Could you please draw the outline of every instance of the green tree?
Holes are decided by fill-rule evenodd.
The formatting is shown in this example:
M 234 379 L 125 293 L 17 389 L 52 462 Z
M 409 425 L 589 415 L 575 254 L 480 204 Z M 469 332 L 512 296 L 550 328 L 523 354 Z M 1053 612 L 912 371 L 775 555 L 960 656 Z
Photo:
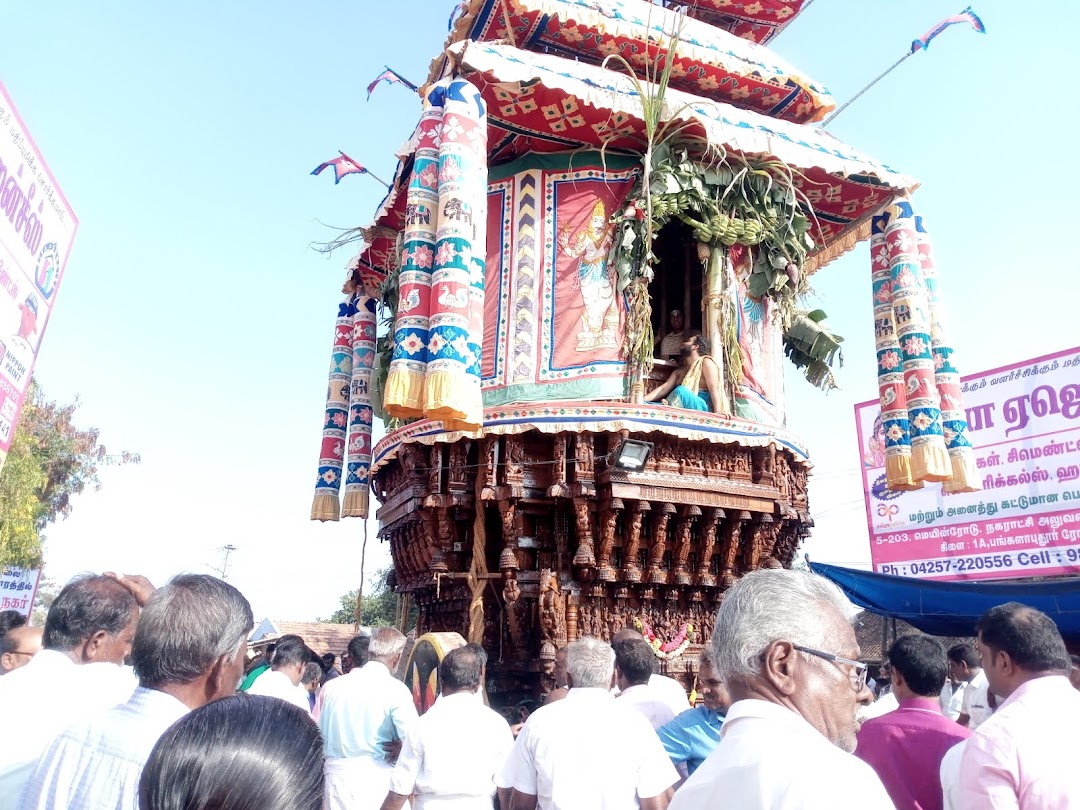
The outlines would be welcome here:
M 375 585 L 362 596 L 362 622 L 364 626 L 396 626 L 398 615 L 398 597 L 386 581 L 393 568 L 388 567 L 376 573 L 374 577 Z M 356 610 L 358 590 L 352 590 L 341 597 L 339 607 L 329 618 L 321 620 L 332 623 L 354 624 L 356 620 Z M 410 611 L 409 627 L 415 623 L 415 605 Z
M 99 488 L 98 469 L 109 464 L 139 463 L 139 456 L 127 452 L 111 457 L 99 440 L 99 432 L 96 428 L 81 429 L 72 422 L 79 403 L 63 404 L 47 400 L 37 383 L 32 381 L 6 462 L 0 472 L 0 564 L 34 568 L 41 564 L 45 528 L 51 523 L 70 514 L 73 497 L 88 488 Z

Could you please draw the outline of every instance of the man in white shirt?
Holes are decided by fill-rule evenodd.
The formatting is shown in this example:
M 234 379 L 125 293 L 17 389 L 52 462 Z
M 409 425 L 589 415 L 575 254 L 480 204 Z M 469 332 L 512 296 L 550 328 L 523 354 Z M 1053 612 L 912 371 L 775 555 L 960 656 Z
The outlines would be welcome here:
M 28 664 L 0 678 L 0 714 L 5 729 L 19 729 L 18 733 L 0 734 L 0 810 L 14 810 L 40 755 L 66 726 L 128 700 L 136 684 L 128 671 L 120 666 L 130 651 L 140 607 L 154 590 L 143 577 L 119 577 L 107 575 L 83 575 L 72 580 L 59 593 L 50 608 L 44 629 L 43 648 Z
M 673 716 L 677 716 L 691 707 L 686 689 L 677 681 L 670 677 L 654 672 L 649 679 L 648 684 L 655 694 L 661 696 L 670 708 Z M 644 639 L 643 635 L 635 628 L 627 627 L 615 633 L 611 641 L 612 645 L 627 639 Z M 618 695 L 620 690 L 617 684 L 613 689 L 614 694 Z
M 641 638 L 629 638 L 616 642 L 613 646 L 615 654 L 615 673 L 616 683 L 619 688 L 618 701 L 621 705 L 629 707 L 642 714 L 655 731 L 674 719 L 675 715 L 661 690 L 649 684 L 655 662 L 655 655 L 650 645 Z
M 1040 611 L 1013 601 L 987 610 L 976 625 L 978 648 L 991 693 L 1002 698 L 993 715 L 981 725 L 964 744 L 960 770 L 962 808 L 1017 808 L 1021 810 L 1064 810 L 1077 807 L 1080 796 L 1080 773 L 1073 748 L 1065 742 L 1067 731 L 1080 727 L 1080 695 L 1068 681 L 1069 656 L 1055 622 Z
M 893 804 L 873 769 L 851 754 L 856 745 L 856 709 L 873 698 L 864 681 L 865 665 L 858 661 L 860 650 L 850 622 L 857 612 L 834 584 L 815 574 L 781 569 L 761 569 L 746 574 L 726 592 L 718 612 L 711 647 L 716 669 L 733 699 L 721 729 L 720 743 L 675 795 L 671 810 L 725 807 L 765 810 L 816 810 L 846 802 L 865 810 L 892 810 Z
M 294 634 L 288 634 L 278 638 L 271 662 L 271 669 L 260 676 L 248 689 L 249 694 L 275 697 L 297 706 L 310 714 L 311 708 L 307 690 L 300 685 L 306 665 L 311 659 L 311 652 L 301 637 Z
M 128 701 L 93 719 L 70 726 L 58 736 L 38 762 L 21 800 L 21 810 L 59 810 L 82 807 L 98 810 L 138 810 L 139 778 L 150 751 L 167 728 L 189 711 L 233 692 L 242 676 L 247 637 L 254 622 L 249 602 L 232 586 L 209 575 L 180 575 L 153 594 L 140 617 L 131 650 L 132 662 L 140 683 Z
M 969 644 L 956 644 L 948 650 L 950 676 L 956 681 L 963 684 L 963 694 L 960 714 L 957 720 L 959 724 L 974 730 L 992 715 L 992 710 L 988 697 L 988 681 L 980 665 L 980 658 L 976 650 Z
M 610 645 L 593 638 L 582 638 L 567 645 L 569 692 L 565 699 L 540 707 L 528 718 L 518 737 L 498 781 L 512 786 L 511 809 L 516 810 L 570 810 L 577 807 L 593 810 L 666 810 L 673 786 L 679 777 L 655 734 L 640 714 L 625 707 L 610 693 L 614 672 L 614 654 Z
M 439 666 L 441 693 L 434 705 L 409 728 L 390 781 L 390 790 L 380 810 L 401 810 L 410 795 L 415 795 L 412 810 L 491 810 L 495 789 L 494 776 L 515 741 L 504 718 L 477 699 L 482 687 L 483 661 L 471 644 L 448 652 Z
M 379 628 L 373 631 L 366 653 L 362 648 L 362 636 L 349 642 L 349 654 L 353 661 L 367 659 L 366 663 L 327 683 L 321 692 L 318 723 L 323 735 L 326 755 L 326 807 L 330 810 L 377 810 L 387 795 L 393 770 L 392 753 L 406 736 L 417 715 L 410 690 L 393 675 L 400 662 L 406 641 L 405 636 L 394 628 Z

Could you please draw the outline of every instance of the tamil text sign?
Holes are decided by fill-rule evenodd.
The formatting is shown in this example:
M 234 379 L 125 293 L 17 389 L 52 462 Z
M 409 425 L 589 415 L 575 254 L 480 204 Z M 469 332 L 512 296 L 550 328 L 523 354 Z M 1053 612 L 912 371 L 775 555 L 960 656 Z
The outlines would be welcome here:
M 39 582 L 40 574 L 39 569 L 27 569 L 15 567 L 0 567 L 0 610 L 15 610 L 24 616 L 29 616 L 34 602 Z
M 944 494 L 940 485 L 929 485 L 918 491 L 898 493 L 885 489 L 884 447 L 877 400 L 855 406 L 873 567 L 876 572 L 939 580 L 987 579 L 1080 573 L 1080 347 L 963 378 L 962 390 L 981 492 Z
M 10 447 L 17 421 L 30 380 L 36 355 L 56 299 L 56 295 L 78 226 L 78 222 L 13 105 L 4 86 L 0 83 L 0 467 Z

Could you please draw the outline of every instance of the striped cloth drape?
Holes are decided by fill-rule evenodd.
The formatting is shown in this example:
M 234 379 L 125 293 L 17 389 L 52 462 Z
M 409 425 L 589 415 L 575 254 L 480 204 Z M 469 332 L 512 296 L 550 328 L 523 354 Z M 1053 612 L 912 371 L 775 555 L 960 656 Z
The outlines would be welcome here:
M 397 418 L 424 417 L 441 421 L 448 430 L 479 430 L 482 424 L 482 401 L 480 387 L 486 247 L 487 192 L 486 111 L 478 89 L 463 79 L 438 81 L 430 90 L 420 127 L 407 200 L 405 231 L 394 332 L 395 345 L 383 396 L 384 413 Z
M 952 476 L 942 484 L 945 492 L 968 492 L 978 490 L 974 451 L 967 436 L 968 425 L 962 399 L 960 375 L 953 363 L 954 350 L 948 341 L 945 310 L 940 297 L 931 241 L 921 216 L 915 215 L 916 236 L 923 282 L 927 290 L 931 325 L 931 340 L 935 371 L 935 384 L 940 395 L 942 427 L 952 469 Z
M 376 350 L 376 298 L 363 294 L 358 297 L 353 318 L 352 344 L 353 360 L 349 414 L 349 433 L 347 449 L 345 489 L 342 501 L 342 516 L 367 518 L 369 509 L 369 476 L 372 454 L 372 430 L 373 412 L 370 396 L 370 388 Z
M 878 369 L 879 396 L 886 449 L 886 478 L 889 489 L 904 490 L 921 488 L 925 482 L 943 482 L 947 491 L 969 491 L 974 481 L 973 459 L 960 397 L 959 376 L 951 362 L 952 349 L 945 344 L 940 319 L 934 316 L 942 310 L 928 240 L 914 214 L 910 200 L 900 198 L 873 218 L 871 242 L 873 300 Z M 942 402 L 948 408 L 943 419 Z
M 311 513 L 311 520 L 339 520 L 339 497 L 348 424 L 348 408 L 353 362 L 352 340 L 353 330 L 353 317 L 356 311 L 354 294 L 350 293 L 338 306 L 332 350 L 316 488 Z
M 388 416 L 399 418 L 418 418 L 424 415 L 431 305 L 431 278 L 435 260 L 436 230 L 438 221 L 439 147 L 442 122 L 442 94 L 437 92 L 440 82 L 430 93 L 418 128 L 413 170 L 409 183 L 406 202 L 406 221 L 399 277 L 399 297 L 393 332 L 394 347 L 383 395 L 383 409 Z

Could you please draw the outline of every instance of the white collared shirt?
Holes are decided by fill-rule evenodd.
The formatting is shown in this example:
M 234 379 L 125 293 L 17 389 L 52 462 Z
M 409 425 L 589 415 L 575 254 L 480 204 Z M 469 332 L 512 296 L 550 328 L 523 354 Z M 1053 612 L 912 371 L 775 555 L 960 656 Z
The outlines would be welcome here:
M 650 676 L 647 684 L 654 694 L 664 701 L 670 709 L 674 718 L 691 707 L 687 691 L 680 682 L 670 677 L 658 673 Z M 617 697 L 621 694 L 619 688 L 616 684 L 610 691 Z
M 617 699 L 620 704 L 633 709 L 643 715 L 655 731 L 675 718 L 670 703 L 660 689 L 649 683 L 631 686 L 620 692 Z
M 539 810 L 637 810 L 641 799 L 660 795 L 676 782 L 679 776 L 654 732 L 640 714 L 623 706 L 606 689 L 573 687 L 565 699 L 539 708 L 528 718 L 518 737 L 498 781 L 525 794 L 537 796 Z
M 310 714 L 311 708 L 307 690 L 298 684 L 294 684 L 287 675 L 280 671 L 268 670 L 256 679 L 248 690 L 248 694 L 274 697 L 297 706 Z
M 62 810 L 66 808 L 92 808 L 99 810 L 138 810 L 139 781 L 143 767 L 158 739 L 172 724 L 188 713 L 188 707 L 171 695 L 139 686 L 125 704 L 113 708 L 96 718 L 69 727 L 55 739 L 37 764 L 20 803 L 20 810 Z
M 988 698 L 988 682 L 984 670 L 980 669 L 979 673 L 970 681 L 964 691 L 961 713 L 969 716 L 968 728 L 974 730 L 991 716 L 993 712 L 989 705 Z
M 14 810 L 41 754 L 67 726 L 89 718 L 128 699 L 136 685 L 129 671 L 110 663 L 76 664 L 64 653 L 46 649 L 40 651 L 24 666 L 0 678 L 0 711 L 4 732 L 0 737 L 0 810 Z
M 675 795 L 669 810 L 693 810 L 725 807 L 761 810 L 818 810 L 847 803 L 864 810 L 893 810 L 893 804 L 879 778 L 869 765 L 834 745 L 797 713 L 782 706 L 765 700 L 748 699 L 738 701 L 730 707 L 721 730 L 721 742 Z
M 965 740 L 950 748 L 945 754 L 939 767 L 939 777 L 941 782 L 943 794 L 943 810 L 963 810 L 963 802 L 960 781 L 960 770 L 964 749 L 967 741 Z
M 480 702 L 475 692 L 460 692 L 441 696 L 429 710 L 410 726 L 390 782 L 390 790 L 401 795 L 416 794 L 412 810 L 490 810 L 495 789 L 494 777 L 515 742 L 506 719 Z
M 398 739 L 404 740 L 409 727 L 418 717 L 410 690 L 390 673 L 385 665 L 377 661 L 369 661 L 365 665 L 329 682 L 323 687 L 319 700 L 318 722 L 324 738 L 326 757 L 333 759 L 367 756 L 382 761 L 386 761 L 386 753 L 381 744 Z

